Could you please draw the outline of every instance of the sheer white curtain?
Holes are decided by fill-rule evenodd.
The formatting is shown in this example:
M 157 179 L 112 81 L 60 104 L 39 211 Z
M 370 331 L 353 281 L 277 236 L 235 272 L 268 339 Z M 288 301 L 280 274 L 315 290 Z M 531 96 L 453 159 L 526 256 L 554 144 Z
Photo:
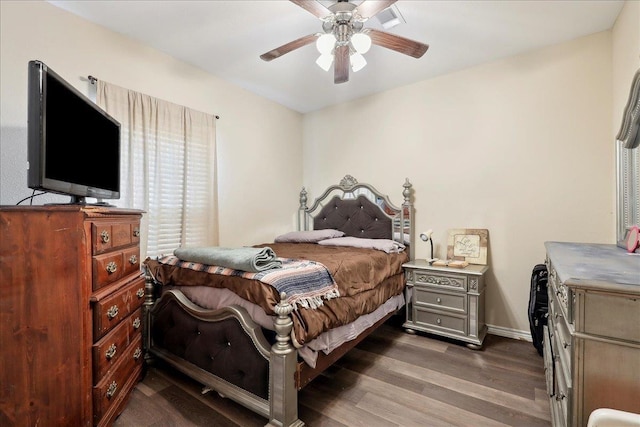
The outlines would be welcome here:
M 210 115 L 98 80 L 97 85 L 97 103 L 121 123 L 121 198 L 114 203 L 122 207 L 141 209 L 145 211 L 141 226 L 141 259 L 170 253 L 179 246 L 218 245 L 218 217 L 217 213 L 215 116 Z

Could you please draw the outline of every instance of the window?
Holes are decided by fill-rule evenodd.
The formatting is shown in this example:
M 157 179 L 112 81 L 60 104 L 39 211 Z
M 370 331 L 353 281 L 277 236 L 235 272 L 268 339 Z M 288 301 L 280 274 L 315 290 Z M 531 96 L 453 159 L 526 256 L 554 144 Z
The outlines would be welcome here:
M 197 111 L 98 80 L 97 103 L 121 123 L 121 199 L 115 202 L 118 206 L 144 210 L 141 234 L 141 258 L 170 254 L 179 246 L 201 246 L 218 244 L 215 142 L 215 116 Z

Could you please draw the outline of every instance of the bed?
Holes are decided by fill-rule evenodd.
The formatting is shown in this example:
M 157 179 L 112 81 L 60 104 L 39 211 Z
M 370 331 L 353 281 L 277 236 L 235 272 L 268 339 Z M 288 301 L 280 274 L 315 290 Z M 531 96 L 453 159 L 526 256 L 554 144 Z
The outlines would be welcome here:
M 251 273 L 228 269 L 184 257 L 169 256 L 147 259 L 144 264 L 146 282 L 144 342 L 147 362 L 160 360 L 203 384 L 206 390 L 214 390 L 268 419 L 267 426 L 301 426 L 305 424 L 298 418 L 297 392 L 403 307 L 405 281 L 402 264 L 413 258 L 413 223 L 412 186 L 408 179 L 403 183 L 401 207 L 397 207 L 374 187 L 347 175 L 336 185 L 329 186 L 309 207 L 306 189 L 301 190 L 297 230 L 277 237 L 274 241 L 251 246 L 262 254 L 277 255 L 278 268 Z

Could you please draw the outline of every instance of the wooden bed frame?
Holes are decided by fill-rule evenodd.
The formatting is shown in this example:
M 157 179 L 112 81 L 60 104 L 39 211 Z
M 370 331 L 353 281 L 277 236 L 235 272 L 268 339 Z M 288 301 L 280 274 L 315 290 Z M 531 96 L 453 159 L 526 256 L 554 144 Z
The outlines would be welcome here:
M 273 308 L 277 315 L 274 325 L 276 334 L 274 344 L 270 346 L 260 326 L 253 321 L 246 310 L 238 306 L 230 306 L 215 310 L 204 309 L 194 304 L 178 290 L 169 290 L 163 293 L 160 284 L 155 282 L 149 273 L 145 271 L 146 284 L 145 301 L 143 305 L 145 320 L 144 338 L 145 360 L 150 364 L 156 359 L 161 360 L 223 396 L 231 399 L 268 419 L 267 427 L 295 427 L 305 425 L 298 417 L 297 392 L 377 328 L 395 313 L 388 314 L 353 340 L 345 343 L 327 355 L 319 351 L 315 369 L 299 360 L 296 348 L 292 345 L 290 335 L 293 325 L 291 314 L 294 308 L 283 299 Z M 258 356 L 268 363 L 268 398 L 261 397 L 170 352 L 154 343 L 153 334 L 154 321 L 157 315 L 169 306 L 177 307 L 194 321 L 210 328 L 230 319 L 236 320 L 238 330 L 249 338 Z M 409 256 L 413 260 L 413 213 L 411 185 L 408 179 L 403 185 L 403 202 L 400 208 L 395 207 L 386 196 L 381 194 L 371 185 L 357 182 L 352 176 L 346 175 L 339 184 L 331 186 L 307 208 L 307 190 L 301 190 L 298 223 L 298 230 L 313 230 L 313 220 L 326 204 L 338 197 L 342 200 L 353 199 L 363 196 L 374 202 L 391 220 L 393 238 L 408 245 Z

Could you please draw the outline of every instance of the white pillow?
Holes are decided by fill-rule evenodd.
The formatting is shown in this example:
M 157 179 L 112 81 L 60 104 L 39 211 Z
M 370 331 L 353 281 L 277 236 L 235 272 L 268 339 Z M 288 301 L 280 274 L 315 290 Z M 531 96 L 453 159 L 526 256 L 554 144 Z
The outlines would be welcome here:
M 296 231 L 280 235 L 275 238 L 275 242 L 283 243 L 287 242 L 300 243 L 315 243 L 322 240 L 335 238 L 344 236 L 345 233 L 341 231 L 333 229 L 318 229 L 320 230 Z
M 389 253 L 399 253 L 405 250 L 405 245 L 404 244 L 388 239 L 373 239 L 350 237 L 340 237 L 320 241 L 317 243 L 321 245 L 338 246 L 344 246 L 380 250 Z

